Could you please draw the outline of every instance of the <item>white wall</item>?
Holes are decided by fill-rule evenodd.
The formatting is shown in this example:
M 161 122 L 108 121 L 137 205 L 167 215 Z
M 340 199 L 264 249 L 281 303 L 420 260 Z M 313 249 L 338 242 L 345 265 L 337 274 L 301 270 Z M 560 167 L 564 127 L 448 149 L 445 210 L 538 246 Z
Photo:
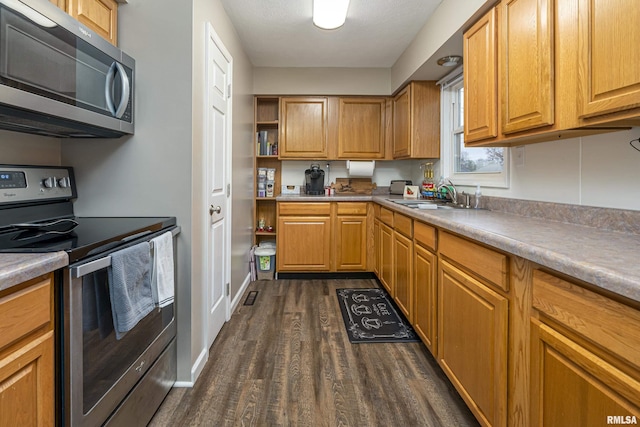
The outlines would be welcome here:
M 48 165 L 59 166 L 61 161 L 61 141 L 60 139 L 0 130 L 0 164 L 39 165 Z
M 254 93 L 261 95 L 291 95 L 296 94 L 313 95 L 390 95 L 390 69 L 378 68 L 286 68 L 261 67 L 254 70 Z
M 183 231 L 178 240 L 178 267 L 177 300 L 179 378 L 189 378 L 191 363 L 191 306 L 192 188 L 192 12 L 191 2 L 186 2 L 177 7 L 175 2 L 168 0 L 136 1 L 120 5 L 119 14 L 119 44 L 122 49 L 136 59 L 135 135 L 123 137 L 116 140 L 94 140 L 64 141 L 62 149 L 63 164 L 74 166 L 79 187 L 75 210 L 78 215 L 121 216 L 175 216 Z
M 628 143 L 633 139 L 640 138 L 640 128 L 636 127 L 629 130 L 558 141 L 535 144 L 524 146 L 524 166 L 513 165 L 515 156 L 511 155 L 510 189 L 483 189 L 483 194 L 521 199 L 574 204 L 579 205 L 640 210 L 640 188 L 637 183 L 640 182 L 640 153 L 632 148 Z
M 283 185 L 299 185 L 304 189 L 305 170 L 309 168 L 312 163 L 318 163 L 320 167 L 325 173 L 325 185 L 335 182 L 337 178 L 349 178 L 346 166 L 346 161 L 319 161 L 281 161 L 282 166 L 281 179 Z M 414 180 L 419 161 L 413 160 L 399 160 L 397 161 L 376 161 L 372 181 L 380 187 L 388 187 L 391 180 L 401 179 L 406 180 Z M 330 164 L 328 169 L 326 164 Z

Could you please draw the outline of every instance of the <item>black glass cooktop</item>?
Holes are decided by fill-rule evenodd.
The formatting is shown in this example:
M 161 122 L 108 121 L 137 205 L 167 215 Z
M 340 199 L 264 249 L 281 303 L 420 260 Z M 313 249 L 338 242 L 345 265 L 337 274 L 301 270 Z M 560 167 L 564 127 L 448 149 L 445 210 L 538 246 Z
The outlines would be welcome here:
M 23 252 L 37 253 L 58 251 L 65 250 L 69 255 L 69 262 L 72 263 L 78 260 L 102 254 L 124 245 L 134 240 L 156 232 L 171 228 L 176 225 L 176 217 L 71 217 L 69 221 L 40 228 L 27 224 L 22 227 L 14 227 L 0 232 L 0 252 Z

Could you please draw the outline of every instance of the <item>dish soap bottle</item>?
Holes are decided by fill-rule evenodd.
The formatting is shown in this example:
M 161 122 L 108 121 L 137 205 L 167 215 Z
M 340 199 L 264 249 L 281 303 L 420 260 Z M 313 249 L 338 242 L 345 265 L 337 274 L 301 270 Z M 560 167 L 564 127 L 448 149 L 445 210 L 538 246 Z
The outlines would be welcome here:
M 435 198 L 435 185 L 433 177 L 434 173 L 432 167 L 434 163 L 424 163 L 424 178 L 422 184 L 421 193 L 424 199 L 429 199 L 431 200 Z
M 480 185 L 476 183 L 475 198 L 474 209 L 480 209 L 481 198 L 482 194 L 481 192 Z

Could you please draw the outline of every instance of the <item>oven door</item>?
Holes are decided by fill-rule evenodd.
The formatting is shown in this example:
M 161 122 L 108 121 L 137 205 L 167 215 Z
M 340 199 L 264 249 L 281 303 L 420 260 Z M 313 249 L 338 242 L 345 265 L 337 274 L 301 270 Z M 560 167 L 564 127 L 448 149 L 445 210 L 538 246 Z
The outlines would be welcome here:
M 66 269 L 61 295 L 62 329 L 61 351 L 63 400 L 62 425 L 73 426 L 102 425 L 120 405 L 152 366 L 158 357 L 175 337 L 174 304 L 154 309 L 131 330 L 118 340 L 114 332 L 107 270 L 111 263 L 111 257 L 107 255 L 94 260 L 76 263 Z M 164 384 L 167 392 L 175 380 L 175 371 L 170 375 L 170 385 Z M 148 240 L 165 231 L 141 239 Z M 174 258 L 176 253 L 174 237 Z M 141 240 L 130 243 L 136 244 Z

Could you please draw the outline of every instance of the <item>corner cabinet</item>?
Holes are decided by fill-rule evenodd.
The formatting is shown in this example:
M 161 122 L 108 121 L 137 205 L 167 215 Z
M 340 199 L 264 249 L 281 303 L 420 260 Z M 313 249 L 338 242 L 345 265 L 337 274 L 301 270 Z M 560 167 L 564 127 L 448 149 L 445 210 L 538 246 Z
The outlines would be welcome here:
M 278 97 L 263 97 L 259 96 L 254 99 L 254 125 L 255 135 L 254 166 L 254 180 L 255 186 L 253 211 L 254 215 L 254 244 L 258 244 L 264 240 L 275 240 L 277 228 L 276 197 L 281 193 L 281 163 L 278 159 L 277 151 L 279 134 L 279 117 L 280 105 Z M 263 174 L 270 170 L 268 177 Z M 262 172 L 262 177 L 258 174 Z
M 80 22 L 94 31 L 114 45 L 117 45 L 117 23 L 118 3 L 114 0 L 50 0 L 50 2 L 58 6 Z
M 324 159 L 328 158 L 328 107 L 329 103 L 327 97 L 281 97 L 280 102 L 280 140 L 278 146 L 278 156 L 282 159 Z
M 393 99 L 393 158 L 440 158 L 440 90 L 434 81 L 413 81 L 403 88 Z
M 50 274 L 0 292 L 0 425 L 41 426 L 54 426 L 54 398 L 55 394 L 54 379 L 53 282 L 53 276 Z

